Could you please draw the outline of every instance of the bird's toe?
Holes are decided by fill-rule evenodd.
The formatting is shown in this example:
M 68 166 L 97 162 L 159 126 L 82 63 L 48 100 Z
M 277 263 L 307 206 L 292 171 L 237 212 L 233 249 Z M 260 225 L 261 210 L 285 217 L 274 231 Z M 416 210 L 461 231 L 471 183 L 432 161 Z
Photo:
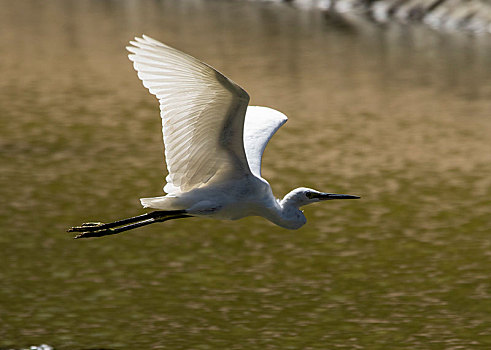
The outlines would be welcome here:
M 101 237 L 107 235 L 113 234 L 114 230 L 110 228 L 106 228 L 108 229 L 93 230 L 77 231 L 71 231 L 74 232 L 79 232 L 75 237 L 74 235 L 74 239 L 86 238 L 97 237 Z
M 93 237 L 93 232 L 89 231 L 84 231 L 86 232 L 81 232 L 74 236 L 73 238 L 75 239 L 86 238 Z
M 91 227 L 98 227 L 103 225 L 105 223 L 99 222 L 86 222 L 88 223 L 83 223 L 81 226 L 86 228 Z
M 104 223 L 98 222 L 87 222 L 89 223 L 84 223 L 80 226 L 78 226 L 72 227 L 67 230 L 67 232 L 83 232 L 87 231 L 88 232 L 98 230 L 104 225 Z

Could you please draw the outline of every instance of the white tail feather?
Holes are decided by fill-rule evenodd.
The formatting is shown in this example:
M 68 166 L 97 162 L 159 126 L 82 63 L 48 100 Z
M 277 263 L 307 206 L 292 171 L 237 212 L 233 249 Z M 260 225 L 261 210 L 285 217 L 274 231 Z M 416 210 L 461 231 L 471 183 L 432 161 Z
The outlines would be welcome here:
M 142 198 L 140 199 L 141 205 L 145 208 L 150 208 L 164 210 L 178 210 L 185 209 L 184 205 L 179 205 L 178 198 L 169 196 L 163 196 L 159 197 Z

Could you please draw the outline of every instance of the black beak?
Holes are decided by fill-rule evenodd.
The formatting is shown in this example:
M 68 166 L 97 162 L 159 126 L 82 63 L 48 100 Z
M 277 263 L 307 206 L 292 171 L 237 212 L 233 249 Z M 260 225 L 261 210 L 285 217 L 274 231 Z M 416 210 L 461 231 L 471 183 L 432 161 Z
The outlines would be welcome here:
M 314 198 L 316 197 L 321 200 L 325 200 L 344 199 L 358 199 L 361 197 L 354 195 L 343 194 L 323 193 L 318 193 Z

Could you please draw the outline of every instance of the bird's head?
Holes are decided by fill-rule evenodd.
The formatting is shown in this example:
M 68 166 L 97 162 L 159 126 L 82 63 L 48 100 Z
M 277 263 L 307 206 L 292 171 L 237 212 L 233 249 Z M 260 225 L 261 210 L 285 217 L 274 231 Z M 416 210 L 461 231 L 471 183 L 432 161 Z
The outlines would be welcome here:
M 309 188 L 302 187 L 294 190 L 287 194 L 283 200 L 284 202 L 294 204 L 299 207 L 312 203 L 328 200 L 341 199 L 358 199 L 361 197 L 354 195 L 341 194 L 329 193 L 322 192 Z

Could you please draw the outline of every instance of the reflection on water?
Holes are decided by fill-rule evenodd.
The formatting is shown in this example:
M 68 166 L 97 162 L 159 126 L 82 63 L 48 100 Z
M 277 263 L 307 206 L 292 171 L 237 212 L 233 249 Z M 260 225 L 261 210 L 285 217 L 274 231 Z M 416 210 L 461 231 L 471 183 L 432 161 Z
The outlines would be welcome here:
M 3 1 L 0 13 L 0 165 L 1 229 L 0 348 L 46 343 L 58 349 L 106 348 L 173 349 L 487 349 L 491 344 L 491 237 L 491 177 L 491 52 L 488 38 L 450 37 L 421 28 L 380 27 L 365 23 L 334 22 L 318 12 L 298 10 L 282 4 L 215 1 Z M 300 184 L 332 192 L 362 194 L 363 200 L 345 203 L 326 203 L 306 209 L 309 223 L 299 231 L 285 231 L 257 217 L 231 222 L 196 220 L 170 222 L 114 237 L 74 242 L 62 232 L 69 226 L 89 219 L 108 220 L 142 213 L 137 198 L 158 195 L 164 179 L 158 105 L 137 79 L 124 49 L 129 39 L 143 32 L 194 55 L 216 67 L 250 92 L 253 104 L 275 107 L 291 117 L 265 152 L 264 173 L 279 196 Z

